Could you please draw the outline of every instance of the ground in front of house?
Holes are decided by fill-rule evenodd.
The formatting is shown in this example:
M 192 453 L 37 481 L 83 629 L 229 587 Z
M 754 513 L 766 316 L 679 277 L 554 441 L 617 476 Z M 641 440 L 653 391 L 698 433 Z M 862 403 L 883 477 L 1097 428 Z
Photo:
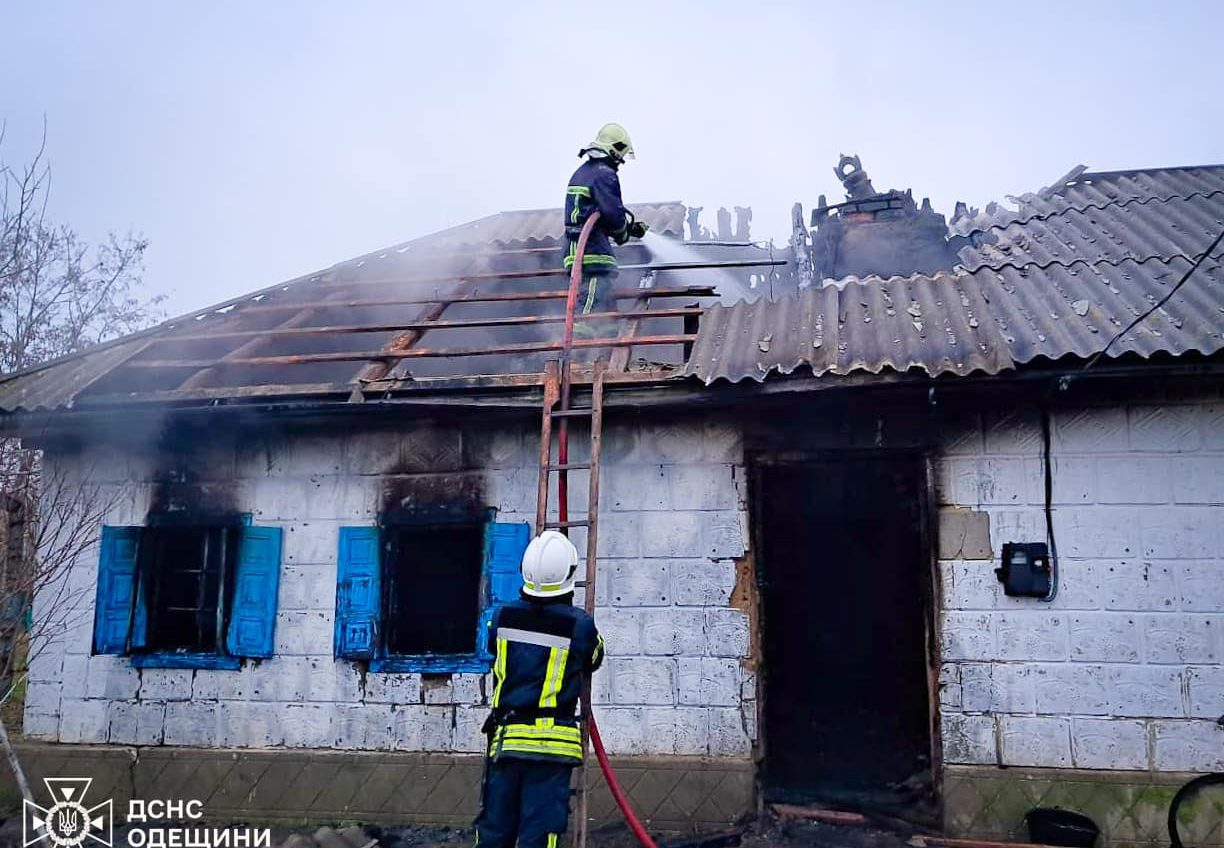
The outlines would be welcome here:
M 832 848 L 908 848 L 908 841 L 916 831 L 908 832 L 904 829 L 888 830 L 864 826 L 842 826 L 769 817 L 765 821 L 751 823 L 743 828 L 738 841 L 739 848 L 804 848 L 812 846 Z M 473 844 L 475 834 L 469 829 L 423 826 L 362 827 L 369 838 L 378 840 L 378 848 L 464 848 Z M 271 827 L 270 846 L 303 846 L 316 845 L 320 848 L 334 848 L 335 831 L 317 840 L 314 829 Z M 624 823 L 618 822 L 593 829 L 588 840 L 589 848 L 636 848 L 637 842 Z M 701 848 L 701 838 L 710 837 L 710 846 L 730 846 L 734 843 L 718 840 L 722 833 L 715 832 L 703 834 L 654 834 L 661 848 L 685 846 Z M 20 848 L 23 843 L 20 817 L 12 817 L 0 824 L 0 848 Z M 133 827 L 127 826 L 115 830 L 113 844 L 119 847 L 129 845 L 128 833 Z M 208 827 L 225 827 L 215 822 Z

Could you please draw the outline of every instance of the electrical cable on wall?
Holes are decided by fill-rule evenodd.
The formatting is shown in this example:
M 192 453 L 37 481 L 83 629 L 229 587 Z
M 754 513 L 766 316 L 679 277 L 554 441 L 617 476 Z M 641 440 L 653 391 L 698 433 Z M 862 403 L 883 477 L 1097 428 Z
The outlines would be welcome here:
M 1043 402 L 1041 406 L 1042 452 L 1044 483 L 1044 511 L 1046 526 L 1047 543 L 1049 547 L 1050 579 L 1049 593 L 1042 600 L 1053 601 L 1057 594 L 1059 585 L 1059 564 L 1052 512 L 1053 486 L 1051 438 L 1051 410 L 1048 402 Z
M 1003 586 L 1004 593 L 1011 597 L 1024 597 L 1050 603 L 1057 595 L 1059 579 L 1057 546 L 1053 517 L 1053 468 L 1052 445 L 1052 394 L 1047 394 L 1041 399 L 1038 407 L 1041 421 L 1041 451 L 1044 489 L 1043 506 L 1045 521 L 1045 542 L 1009 541 L 1003 543 L 999 565 L 994 571 Z

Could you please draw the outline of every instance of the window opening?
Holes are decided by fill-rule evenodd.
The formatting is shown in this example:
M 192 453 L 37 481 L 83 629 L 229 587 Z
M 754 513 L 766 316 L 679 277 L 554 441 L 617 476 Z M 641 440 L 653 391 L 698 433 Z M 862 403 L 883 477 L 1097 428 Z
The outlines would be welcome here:
M 485 523 L 461 523 L 457 524 L 401 524 L 387 528 L 384 567 L 386 581 L 385 652 L 392 656 L 471 654 L 476 652 L 476 629 L 482 607 L 482 578 Z
M 239 532 L 228 526 L 156 526 L 144 528 L 141 543 L 141 568 L 150 590 L 148 650 L 199 653 L 224 653 L 229 602 L 232 597 L 233 572 L 238 553 Z

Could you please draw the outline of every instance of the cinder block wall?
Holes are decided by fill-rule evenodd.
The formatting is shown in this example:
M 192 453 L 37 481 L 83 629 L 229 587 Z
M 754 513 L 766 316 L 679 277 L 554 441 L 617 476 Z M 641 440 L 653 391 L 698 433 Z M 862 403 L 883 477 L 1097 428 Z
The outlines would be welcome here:
M 63 742 L 236 747 L 296 747 L 441 752 L 479 752 L 490 684 L 485 675 L 459 674 L 447 677 L 362 673 L 356 664 L 332 659 L 338 528 L 373 523 L 390 493 L 478 490 L 504 521 L 534 520 L 539 435 L 531 423 L 485 428 L 402 426 L 397 430 L 279 431 L 243 436 L 241 443 L 211 438 L 172 458 L 133 444 L 95 444 L 70 453 L 52 450 L 46 459 L 53 472 L 100 487 L 109 507 L 106 524 L 142 524 L 151 504 L 181 498 L 251 513 L 255 523 L 285 528 L 275 658 L 236 670 L 135 670 L 126 657 L 90 656 L 97 549 L 85 551 L 69 577 L 80 607 L 72 625 L 32 661 L 25 717 L 27 737 Z M 697 418 L 671 425 L 607 424 L 604 434 L 597 620 L 606 638 L 609 661 L 595 679 L 594 697 L 604 739 L 611 752 L 623 755 L 699 755 L 747 759 L 755 732 L 755 681 L 744 668 L 750 644 L 747 613 L 729 605 L 747 538 L 741 439 L 731 427 Z M 571 473 L 571 515 L 585 514 L 586 472 Z M 576 427 L 570 458 L 579 462 L 587 449 L 586 434 Z M 47 615 L 48 594 L 36 603 L 35 616 Z
M 1224 405 L 1217 399 L 1059 410 L 1053 417 L 1054 524 L 1060 559 L 1060 588 L 1053 603 L 1005 597 L 994 573 L 1004 542 L 1045 540 L 1040 419 L 1036 411 L 963 416 L 949 425 L 939 470 L 943 664 L 940 680 L 943 749 L 946 763 L 1094 769 L 1196 772 L 1224 770 L 1224 730 L 1215 723 L 1224 711 Z M 983 534 L 958 508 L 988 515 L 988 541 Z

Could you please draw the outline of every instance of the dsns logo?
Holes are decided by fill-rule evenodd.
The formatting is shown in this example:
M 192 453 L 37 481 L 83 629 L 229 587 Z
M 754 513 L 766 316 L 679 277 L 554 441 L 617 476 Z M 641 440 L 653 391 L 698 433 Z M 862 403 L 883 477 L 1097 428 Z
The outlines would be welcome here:
M 93 778 L 43 778 L 52 802 L 51 806 L 45 809 L 28 800 L 23 803 L 23 844 L 24 848 L 47 839 L 55 848 L 75 848 L 90 839 L 106 846 L 112 846 L 112 803 L 110 799 L 91 808 L 85 807 L 85 797 Z

